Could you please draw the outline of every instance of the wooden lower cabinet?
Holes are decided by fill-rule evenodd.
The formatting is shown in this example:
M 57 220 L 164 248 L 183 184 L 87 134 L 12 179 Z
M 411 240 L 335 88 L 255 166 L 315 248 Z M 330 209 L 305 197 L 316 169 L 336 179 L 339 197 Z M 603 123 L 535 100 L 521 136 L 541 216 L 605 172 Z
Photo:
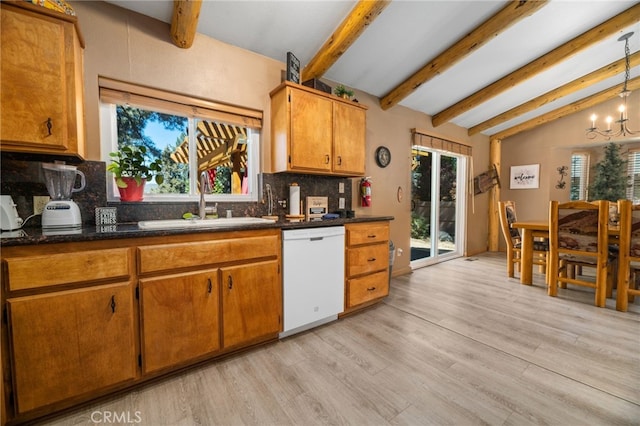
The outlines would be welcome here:
M 220 349 L 219 316 L 219 298 L 218 269 L 212 269 L 206 271 L 165 276 L 140 280 L 141 328 L 143 371 L 148 373 L 181 364 L 204 355 L 213 353 Z
M 262 229 L 242 231 L 201 233 L 82 242 L 2 247 L 1 300 L 8 321 L 1 321 L 2 418 L 0 422 L 24 423 L 133 386 L 187 366 L 256 344 L 276 339 L 281 329 L 282 307 L 281 252 L 281 229 Z
M 389 248 L 389 222 L 370 222 L 350 224 L 345 225 L 346 236 L 345 313 L 349 313 L 370 305 L 389 295 L 389 263 L 388 258 Z
M 11 355 L 14 379 L 15 408 L 19 414 L 70 398 L 94 392 L 112 385 L 134 379 L 136 375 L 136 365 L 133 298 L 131 282 L 114 284 L 7 299 L 7 305 L 9 322 Z
M 282 325 L 282 288 L 279 262 L 275 260 L 250 264 L 221 268 L 223 331 L 223 344 L 225 348 L 232 348 L 253 341 L 257 338 L 280 332 Z

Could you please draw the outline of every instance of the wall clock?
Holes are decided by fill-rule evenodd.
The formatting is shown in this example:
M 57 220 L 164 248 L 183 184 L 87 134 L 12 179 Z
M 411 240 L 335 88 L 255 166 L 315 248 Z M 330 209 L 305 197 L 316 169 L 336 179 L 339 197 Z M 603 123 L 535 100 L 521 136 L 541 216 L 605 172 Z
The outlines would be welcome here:
M 388 148 L 384 146 L 381 146 L 376 149 L 375 156 L 376 161 L 378 165 L 378 166 L 383 168 L 388 166 L 391 160 L 391 156 L 390 152 Z

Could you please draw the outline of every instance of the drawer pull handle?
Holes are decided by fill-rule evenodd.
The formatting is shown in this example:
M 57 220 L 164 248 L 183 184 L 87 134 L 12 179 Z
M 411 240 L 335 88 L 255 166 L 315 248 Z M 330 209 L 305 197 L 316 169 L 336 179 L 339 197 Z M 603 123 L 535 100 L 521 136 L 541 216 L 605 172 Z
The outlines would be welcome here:
M 327 153 L 327 155 L 325 155 L 325 164 L 329 164 L 330 162 L 330 157 Z
M 211 278 L 208 278 L 208 293 L 212 293 L 212 282 Z
M 376 287 L 371 287 L 367 288 L 367 291 L 372 291 L 376 290 Z
M 369 257 L 368 262 L 372 262 L 376 261 L 376 260 L 375 256 L 374 258 L 370 258 Z
M 52 119 L 49 117 L 47 120 L 46 124 L 48 132 L 48 135 L 51 136 L 52 134 Z
M 342 164 L 341 157 L 342 156 L 338 156 L 338 163 L 336 164 L 340 165 Z
M 115 313 L 116 308 L 115 295 L 112 295 L 110 306 L 112 310 L 112 313 Z
M 233 285 L 233 281 L 231 275 L 229 275 L 228 278 L 228 285 L 227 283 L 228 289 L 232 289 Z
M 371 234 L 366 237 L 370 238 L 376 238 L 376 235 L 375 234 Z

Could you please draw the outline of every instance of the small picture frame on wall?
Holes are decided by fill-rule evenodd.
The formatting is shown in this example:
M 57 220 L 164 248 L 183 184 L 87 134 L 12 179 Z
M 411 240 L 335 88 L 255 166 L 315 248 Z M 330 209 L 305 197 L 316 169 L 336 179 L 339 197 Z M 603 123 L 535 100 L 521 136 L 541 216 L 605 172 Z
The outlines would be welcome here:
M 512 166 L 510 169 L 510 189 L 535 189 L 539 188 L 539 178 L 540 164 L 531 164 L 529 165 Z
M 287 61 L 286 80 L 299 84 L 300 82 L 300 62 L 296 56 L 291 52 L 287 52 Z

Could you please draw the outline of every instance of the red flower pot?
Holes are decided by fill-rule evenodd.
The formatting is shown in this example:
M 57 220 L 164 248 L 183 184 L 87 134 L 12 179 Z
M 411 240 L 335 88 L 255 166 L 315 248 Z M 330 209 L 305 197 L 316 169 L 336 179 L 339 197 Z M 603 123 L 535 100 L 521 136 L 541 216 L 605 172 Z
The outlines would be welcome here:
M 141 183 L 138 185 L 135 178 L 125 177 L 120 178 L 127 184 L 127 187 L 125 188 L 118 187 L 120 195 L 120 200 L 126 202 L 137 202 L 142 201 L 143 197 L 146 180 L 142 179 Z

